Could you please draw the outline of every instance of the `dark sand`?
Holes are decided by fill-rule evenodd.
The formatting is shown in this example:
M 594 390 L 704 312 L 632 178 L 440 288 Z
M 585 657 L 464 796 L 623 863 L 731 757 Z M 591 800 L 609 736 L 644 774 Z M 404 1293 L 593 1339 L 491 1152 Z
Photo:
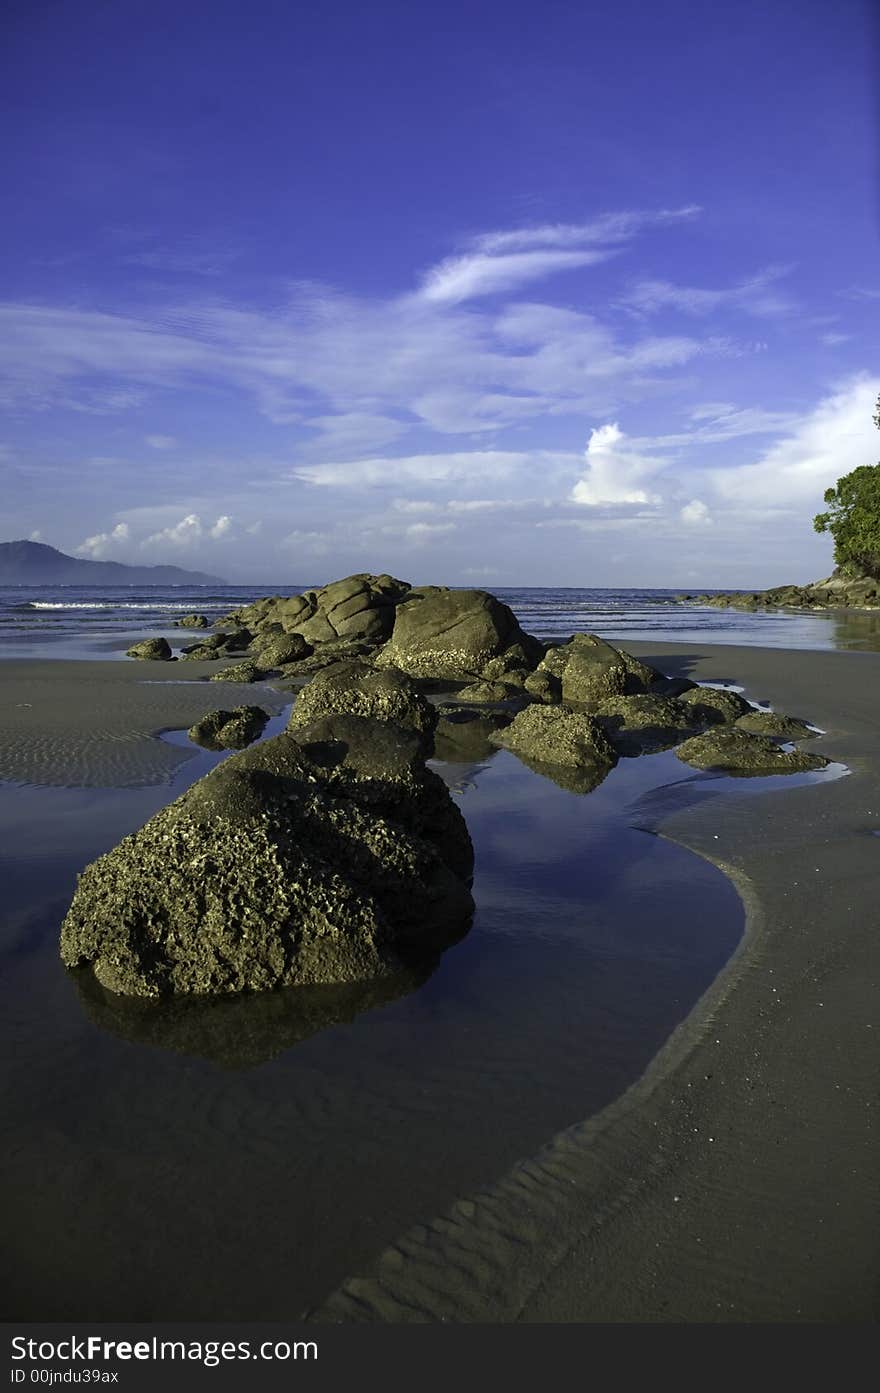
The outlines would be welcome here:
M 746 904 L 749 925 L 742 947 L 635 1086 L 589 1121 L 563 1132 L 488 1188 L 463 1197 L 446 1214 L 412 1230 L 349 1280 L 314 1314 L 332 1320 L 500 1322 L 529 1321 L 867 1321 L 876 1317 L 880 1258 L 876 1145 L 870 1132 L 876 1097 L 877 976 L 876 921 L 880 875 L 880 746 L 876 719 L 880 655 L 628 644 L 668 672 L 741 683 L 750 696 L 817 723 L 828 732 L 816 747 L 854 772 L 834 782 L 747 797 L 713 796 L 682 810 L 674 790 L 645 800 L 643 824 L 714 862 L 730 874 Z M 272 697 L 265 689 L 202 683 L 182 685 L 179 665 L 17 662 L 1 665 L 0 778 L 48 784 L 120 785 L 165 783 L 186 751 L 150 737 L 158 730 L 187 724 L 210 708 Z M 186 682 L 217 670 L 214 664 L 186 664 Z
M 260 683 L 248 685 L 205 681 L 228 664 L 213 662 L 66 661 L 62 660 L 9 660 L 0 664 L 0 781 L 38 785 L 123 788 L 166 783 L 179 765 L 198 753 L 197 746 L 177 747 L 152 737 L 164 730 L 189 727 L 211 710 L 258 703 L 274 714 L 290 699 Z
M 463 1198 L 444 1215 L 405 1235 L 364 1274 L 347 1282 L 315 1315 L 324 1320 L 503 1322 L 867 1322 L 877 1318 L 880 1287 L 880 1192 L 875 1124 L 878 1074 L 878 906 L 880 902 L 880 655 L 641 643 L 628 646 L 669 672 L 743 684 L 751 697 L 812 721 L 827 731 L 818 748 L 851 767 L 851 775 L 829 784 L 746 798 L 722 797 L 677 813 L 655 805 L 649 813 L 661 833 L 722 866 L 736 883 L 748 911 L 742 947 L 636 1085 L 598 1116 L 561 1134 L 487 1190 Z

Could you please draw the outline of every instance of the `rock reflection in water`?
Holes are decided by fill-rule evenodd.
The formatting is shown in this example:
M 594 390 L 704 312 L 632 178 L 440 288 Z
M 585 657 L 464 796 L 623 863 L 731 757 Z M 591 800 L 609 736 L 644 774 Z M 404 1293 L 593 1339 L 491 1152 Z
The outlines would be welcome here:
M 350 1023 L 364 1012 L 388 1004 L 418 989 L 427 981 L 440 959 L 380 979 L 358 984 L 303 986 L 238 996 L 195 998 L 172 997 L 156 1000 L 124 997 L 103 989 L 89 968 L 68 973 L 87 1017 L 98 1027 L 130 1042 L 204 1058 L 228 1069 L 248 1069 L 274 1058 L 327 1027 Z

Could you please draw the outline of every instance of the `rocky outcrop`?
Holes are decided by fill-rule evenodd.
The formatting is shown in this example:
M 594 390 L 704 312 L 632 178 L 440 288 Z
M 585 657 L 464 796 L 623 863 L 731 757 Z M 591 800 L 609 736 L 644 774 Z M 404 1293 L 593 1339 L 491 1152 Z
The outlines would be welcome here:
M 386 574 L 376 576 L 362 573 L 333 582 L 321 589 L 285 597 L 280 596 L 268 597 L 233 612 L 227 617 L 247 627 L 256 635 L 268 636 L 275 625 L 279 633 L 300 635 L 310 647 L 335 642 L 359 642 L 377 646 L 390 636 L 394 622 L 394 606 L 409 592 L 409 585 Z
M 269 718 L 268 713 L 258 706 L 243 705 L 230 710 L 218 709 L 207 714 L 188 730 L 189 738 L 195 743 L 210 750 L 242 749 L 257 739 L 262 733 Z
M 739 591 L 720 594 L 682 595 L 677 597 L 680 602 L 695 603 L 718 607 L 729 607 L 749 611 L 784 608 L 803 609 L 829 609 L 844 608 L 873 609 L 880 608 L 880 579 L 866 576 L 846 577 L 836 570 L 831 576 L 806 585 L 784 585 L 757 592 Z
M 83 872 L 62 928 L 61 955 L 68 968 L 90 966 L 99 982 L 110 991 L 140 997 L 224 994 L 303 984 L 357 982 L 388 976 L 441 950 L 466 930 L 473 908 L 469 885 L 473 855 L 464 821 L 439 777 L 425 767 L 420 736 L 383 722 L 348 716 L 329 716 L 233 756 Z
M 162 637 L 144 640 L 136 643 L 126 650 L 129 657 L 141 660 L 171 661 L 173 656 L 169 643 Z
M 276 669 L 296 663 L 312 654 L 314 650 L 311 644 L 299 633 L 286 633 L 282 630 L 265 636 L 265 641 L 258 641 L 253 645 L 259 662 L 266 669 Z
M 206 615 L 199 613 L 190 613 L 173 622 L 175 627 L 194 629 L 205 629 L 209 627 L 209 622 Z
M 717 728 L 688 740 L 679 746 L 676 752 L 679 759 L 695 768 L 739 775 L 765 775 L 800 772 L 823 769 L 830 763 L 824 757 L 801 750 L 787 751 L 775 741 L 765 736 L 730 727 Z
M 413 676 L 432 680 L 469 681 L 489 675 L 495 681 L 508 671 L 526 672 L 543 656 L 543 645 L 522 630 L 511 610 L 487 592 L 476 590 L 453 590 L 435 587 L 410 590 L 396 609 L 392 636 L 376 658 L 377 667 L 394 666 Z

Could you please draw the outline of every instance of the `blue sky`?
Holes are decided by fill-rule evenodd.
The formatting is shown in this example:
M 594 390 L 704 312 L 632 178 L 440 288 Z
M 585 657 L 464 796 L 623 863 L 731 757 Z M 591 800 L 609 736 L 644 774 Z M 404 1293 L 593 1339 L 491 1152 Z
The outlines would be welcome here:
M 879 389 L 878 17 L 866 0 L 764 0 L 764 4 L 570 0 L 298 5 L 287 0 L 6 4 L 3 19 L 1 160 L 9 213 L 0 229 L 0 468 L 4 476 L 1 537 L 34 536 L 73 553 L 143 564 L 174 561 L 250 583 L 315 581 L 365 569 L 447 584 L 758 585 L 812 578 L 831 569 L 831 543 L 810 529 L 827 485 L 880 453 L 871 415 Z

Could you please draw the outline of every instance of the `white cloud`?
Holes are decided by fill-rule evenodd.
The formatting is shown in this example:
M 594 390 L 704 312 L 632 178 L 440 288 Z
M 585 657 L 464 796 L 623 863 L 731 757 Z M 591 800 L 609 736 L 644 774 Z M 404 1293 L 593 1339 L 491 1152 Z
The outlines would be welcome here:
M 264 525 L 261 520 L 257 520 L 244 528 L 247 535 L 256 536 L 260 534 Z
M 121 522 L 110 531 L 96 534 L 85 539 L 80 545 L 75 548 L 75 553 L 85 556 L 91 559 L 101 559 L 114 544 L 127 542 L 130 537 L 130 531 L 127 523 Z
M 177 442 L 176 438 L 168 435 L 155 434 L 144 437 L 147 445 L 156 450 L 163 451 L 171 450 L 177 447 Z
M 204 535 L 201 520 L 198 514 L 192 513 L 187 515 L 177 523 L 161 530 L 147 537 L 141 544 L 144 547 L 168 544 L 177 547 L 187 547 L 201 540 Z
M 586 472 L 573 488 L 570 498 L 576 503 L 592 507 L 611 504 L 653 505 L 659 502 L 658 496 L 644 488 L 645 483 L 664 467 L 664 461 L 640 453 L 625 444 L 626 438 L 615 422 L 593 430 L 586 451 Z
M 757 507 L 776 504 L 794 506 L 806 504 L 820 512 L 824 491 L 840 477 L 860 465 L 874 463 L 878 454 L 876 429 L 872 420 L 880 387 L 880 377 L 860 375 L 841 386 L 822 400 L 792 433 L 775 443 L 755 461 L 733 469 L 711 471 L 716 489 L 721 498 Z
M 680 520 L 688 526 L 694 527 L 711 526 L 713 521 L 709 508 L 704 502 L 698 499 L 694 499 L 680 509 Z
M 852 336 L 848 334 L 833 331 L 820 335 L 820 342 L 827 347 L 836 347 L 850 340 Z
M 229 535 L 232 528 L 232 519 L 227 515 L 221 515 L 215 522 L 209 531 L 209 535 L 213 540 L 218 540 Z
M 38 543 L 43 541 L 43 533 L 38 529 L 34 529 L 29 535 L 29 540 L 33 542 Z

